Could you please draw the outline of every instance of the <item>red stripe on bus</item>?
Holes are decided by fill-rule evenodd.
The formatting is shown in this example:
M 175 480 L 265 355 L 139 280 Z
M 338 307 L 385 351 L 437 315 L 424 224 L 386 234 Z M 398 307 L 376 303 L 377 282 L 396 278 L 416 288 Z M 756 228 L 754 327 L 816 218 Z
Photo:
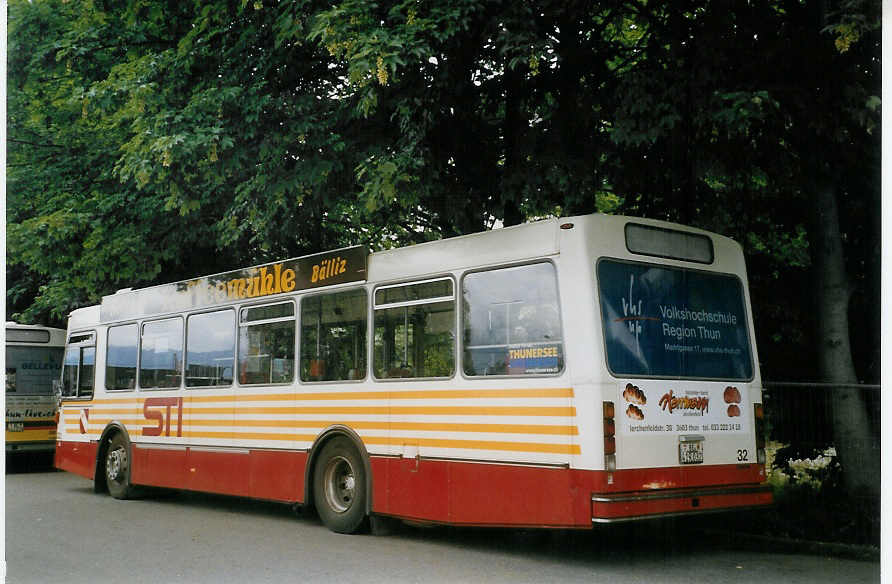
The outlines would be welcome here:
M 371 498 L 373 512 L 408 519 L 458 525 L 523 526 L 590 528 L 594 520 L 610 520 L 771 504 L 771 491 L 757 489 L 762 480 L 758 465 L 723 465 L 683 468 L 620 470 L 613 473 L 613 484 L 608 484 L 608 472 L 479 461 L 441 460 L 370 456 L 373 490 Z M 134 446 L 132 478 L 134 483 L 291 502 L 305 502 L 304 483 L 308 454 L 304 451 L 231 449 L 206 447 L 156 448 L 149 445 Z M 92 479 L 97 444 L 59 442 L 56 453 L 56 466 Z
M 56 448 L 54 458 L 54 466 L 59 469 L 67 471 L 84 477 L 88 479 L 93 479 L 97 447 L 97 442 L 58 442 Z

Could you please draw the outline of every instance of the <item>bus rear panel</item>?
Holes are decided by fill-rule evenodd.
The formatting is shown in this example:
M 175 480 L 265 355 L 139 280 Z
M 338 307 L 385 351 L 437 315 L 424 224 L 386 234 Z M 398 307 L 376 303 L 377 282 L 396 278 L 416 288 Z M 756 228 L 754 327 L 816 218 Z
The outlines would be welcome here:
M 5 392 L 6 414 L 6 454 L 48 453 L 55 451 L 57 400 L 53 390 L 53 384 L 59 377 L 65 340 L 65 330 L 34 325 L 22 325 L 10 322 L 6 327 L 6 379 Z

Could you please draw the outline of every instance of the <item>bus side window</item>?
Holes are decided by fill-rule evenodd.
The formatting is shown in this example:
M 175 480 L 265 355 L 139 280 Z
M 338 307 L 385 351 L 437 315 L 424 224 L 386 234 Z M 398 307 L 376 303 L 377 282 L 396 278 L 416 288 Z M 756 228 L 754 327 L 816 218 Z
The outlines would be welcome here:
M 288 302 L 243 308 L 240 312 L 239 323 L 238 356 L 238 378 L 241 385 L 280 383 L 290 383 L 294 377 L 295 324 L 293 302 Z
M 139 384 L 141 388 L 175 388 L 180 387 L 183 361 L 183 323 L 181 317 L 144 323 L 141 342 Z
M 301 301 L 301 355 L 300 368 L 302 381 L 364 380 L 366 369 L 367 325 L 367 295 L 364 288 L 307 297 Z
M 69 339 L 63 362 L 62 383 L 62 395 L 66 397 L 89 397 L 93 396 L 95 365 L 95 342 L 93 333 L 72 335 Z
M 462 282 L 463 358 L 463 372 L 469 376 L 556 374 L 563 370 L 564 364 L 561 321 L 559 309 L 555 269 L 551 263 L 544 262 L 529 265 L 497 269 L 467 274 Z
M 186 373 L 186 387 L 228 386 L 232 384 L 233 365 L 235 349 L 235 314 L 232 309 L 190 315 L 187 320 Z
M 81 353 L 81 370 L 78 383 L 78 396 L 92 396 L 93 394 L 95 371 L 95 347 L 83 347 Z
M 63 384 L 62 395 L 68 397 L 77 397 L 77 384 L 80 362 L 80 347 L 68 347 L 65 353 L 63 365 L 63 373 L 62 378 Z
M 109 327 L 106 360 L 106 390 L 126 390 L 135 389 L 138 345 L 138 325 L 134 323 L 118 326 Z
M 446 377 L 453 375 L 455 368 L 455 305 L 453 281 L 449 277 L 419 283 L 378 288 L 375 292 L 374 328 L 374 375 L 380 379 Z

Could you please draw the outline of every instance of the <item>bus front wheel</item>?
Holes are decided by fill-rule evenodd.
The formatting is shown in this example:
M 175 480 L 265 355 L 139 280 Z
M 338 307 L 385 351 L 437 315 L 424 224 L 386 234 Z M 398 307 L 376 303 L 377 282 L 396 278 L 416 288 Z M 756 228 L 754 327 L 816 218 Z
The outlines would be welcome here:
M 104 466 L 106 485 L 111 496 L 117 499 L 128 499 L 133 495 L 134 491 L 130 481 L 130 455 L 128 445 L 122 435 L 118 433 L 110 441 L 105 456 Z
M 331 530 L 338 533 L 355 533 L 364 525 L 366 518 L 366 501 L 367 497 L 365 469 L 359 452 L 350 440 L 344 437 L 336 437 L 325 444 L 314 466 L 313 483 L 313 496 L 316 509 L 323 523 Z

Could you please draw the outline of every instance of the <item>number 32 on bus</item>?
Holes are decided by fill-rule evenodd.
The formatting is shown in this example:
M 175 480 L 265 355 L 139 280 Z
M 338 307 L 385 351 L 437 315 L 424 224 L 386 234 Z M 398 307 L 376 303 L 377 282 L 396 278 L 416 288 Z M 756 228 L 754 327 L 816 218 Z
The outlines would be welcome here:
M 652 220 L 593 215 L 551 220 L 369 254 L 355 247 L 103 297 L 102 304 L 73 311 L 69 320 L 55 465 L 93 480 L 96 490 L 127 499 L 141 485 L 231 494 L 314 506 L 329 529 L 349 533 L 361 529 L 372 516 L 449 524 L 583 528 L 597 523 L 766 506 L 773 500 L 766 484 L 761 384 L 741 246 L 717 234 Z

